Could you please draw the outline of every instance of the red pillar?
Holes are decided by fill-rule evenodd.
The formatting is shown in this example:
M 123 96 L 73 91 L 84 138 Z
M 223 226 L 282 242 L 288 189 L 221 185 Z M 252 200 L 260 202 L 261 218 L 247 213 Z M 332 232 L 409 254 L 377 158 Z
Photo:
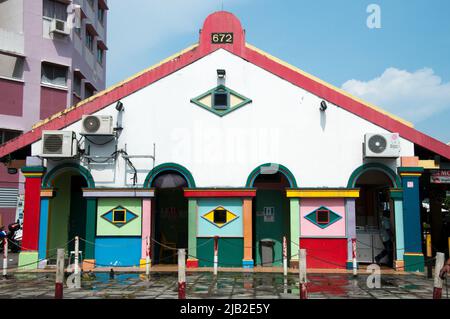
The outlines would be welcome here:
M 40 198 L 42 178 L 45 172 L 45 167 L 22 167 L 22 172 L 26 179 L 25 184 L 24 211 L 23 230 L 22 247 L 23 247 L 22 251 L 38 251 L 40 216 Z

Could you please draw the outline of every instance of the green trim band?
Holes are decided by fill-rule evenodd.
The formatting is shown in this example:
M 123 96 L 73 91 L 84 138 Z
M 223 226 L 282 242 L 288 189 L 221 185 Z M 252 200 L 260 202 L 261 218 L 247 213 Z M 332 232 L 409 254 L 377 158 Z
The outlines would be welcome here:
M 95 183 L 93 178 L 90 172 L 85 168 L 77 164 L 73 163 L 67 163 L 55 167 L 48 173 L 47 173 L 43 179 L 42 183 L 42 187 L 47 188 L 52 188 L 51 181 L 63 170 L 75 170 L 83 176 L 87 182 L 89 188 L 95 188 Z
M 156 167 L 151 171 L 149 172 L 144 183 L 143 188 L 152 188 L 151 186 L 153 183 L 156 177 L 163 172 L 168 171 L 174 171 L 180 174 L 185 178 L 188 183 L 188 188 L 194 188 L 196 187 L 194 178 L 193 177 L 189 170 L 188 170 L 184 167 L 178 164 L 174 163 L 166 163 L 160 165 Z
M 281 172 L 288 180 L 290 184 L 290 188 L 298 188 L 297 183 L 295 178 L 291 171 L 286 167 L 280 164 L 271 163 L 267 163 L 259 166 L 251 172 L 247 180 L 246 184 L 246 188 L 254 188 L 254 183 L 257 177 L 261 174 L 261 170 L 262 168 L 271 167 L 277 168 L 279 170 L 276 172 Z
M 400 200 L 403 199 L 403 189 L 391 189 L 390 192 L 390 198 L 392 199 L 396 199 Z
M 44 173 L 46 172 L 46 168 L 42 166 L 31 166 L 29 167 L 25 166 L 21 168 L 22 173 Z
M 348 182 L 347 188 L 355 188 L 355 185 L 359 177 L 364 173 L 371 170 L 376 170 L 381 171 L 387 175 L 391 180 L 393 184 L 394 188 L 401 188 L 402 184 L 399 176 L 391 169 L 385 165 L 378 163 L 368 163 L 370 164 L 365 164 L 356 169 L 352 174 Z
M 399 173 L 422 173 L 424 172 L 424 168 L 422 167 L 399 167 L 398 170 Z

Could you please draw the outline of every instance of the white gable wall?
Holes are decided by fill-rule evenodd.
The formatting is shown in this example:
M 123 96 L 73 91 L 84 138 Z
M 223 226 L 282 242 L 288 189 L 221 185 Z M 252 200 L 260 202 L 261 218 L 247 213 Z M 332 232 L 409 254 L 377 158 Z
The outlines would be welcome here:
M 125 110 L 123 114 L 123 131 L 119 140 L 118 149 L 126 148 L 129 155 L 153 155 L 153 143 L 156 143 L 156 165 L 172 162 L 185 166 L 192 174 L 198 187 L 243 187 L 250 173 L 261 164 L 272 162 L 286 166 L 295 175 L 299 187 L 346 187 L 351 173 L 363 163 L 362 144 L 365 133 L 387 133 L 387 131 L 330 103 L 327 111 L 323 114 L 319 109 L 322 99 L 222 49 L 123 99 Z M 227 70 L 226 86 L 253 100 L 251 104 L 245 106 L 222 118 L 190 102 L 191 99 L 217 86 L 217 69 Z M 119 187 L 130 186 L 130 173 L 125 177 L 125 162 L 120 158 L 115 165 L 90 165 L 89 167 L 98 187 Z M 133 163 L 139 171 L 138 183 L 142 184 L 154 163 L 149 159 L 134 159 Z M 414 156 L 413 142 L 401 139 L 402 156 Z M 116 121 L 118 112 L 113 104 L 96 114 L 112 115 Z M 395 169 L 398 160 L 376 160 Z M 33 144 L 33 155 L 40 155 L 41 141 Z M 66 129 L 79 132 L 81 125 L 78 121 Z M 111 154 L 114 150 L 110 148 L 95 155 Z M 49 161 L 48 168 L 62 163 Z

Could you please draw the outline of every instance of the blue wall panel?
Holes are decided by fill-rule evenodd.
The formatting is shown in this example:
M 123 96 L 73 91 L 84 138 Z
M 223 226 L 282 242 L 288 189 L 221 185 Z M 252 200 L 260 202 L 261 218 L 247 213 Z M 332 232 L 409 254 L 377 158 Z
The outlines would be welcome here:
M 97 267 L 108 266 L 115 266 L 126 267 L 139 266 L 141 254 L 141 237 L 96 237 L 95 256 Z

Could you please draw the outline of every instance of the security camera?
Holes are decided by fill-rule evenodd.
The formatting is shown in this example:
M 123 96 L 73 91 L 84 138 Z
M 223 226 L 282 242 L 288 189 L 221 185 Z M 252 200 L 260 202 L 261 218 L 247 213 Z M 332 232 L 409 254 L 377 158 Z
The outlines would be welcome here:
M 116 105 L 116 110 L 120 112 L 124 111 L 124 106 L 122 102 L 120 101 L 118 101 Z

